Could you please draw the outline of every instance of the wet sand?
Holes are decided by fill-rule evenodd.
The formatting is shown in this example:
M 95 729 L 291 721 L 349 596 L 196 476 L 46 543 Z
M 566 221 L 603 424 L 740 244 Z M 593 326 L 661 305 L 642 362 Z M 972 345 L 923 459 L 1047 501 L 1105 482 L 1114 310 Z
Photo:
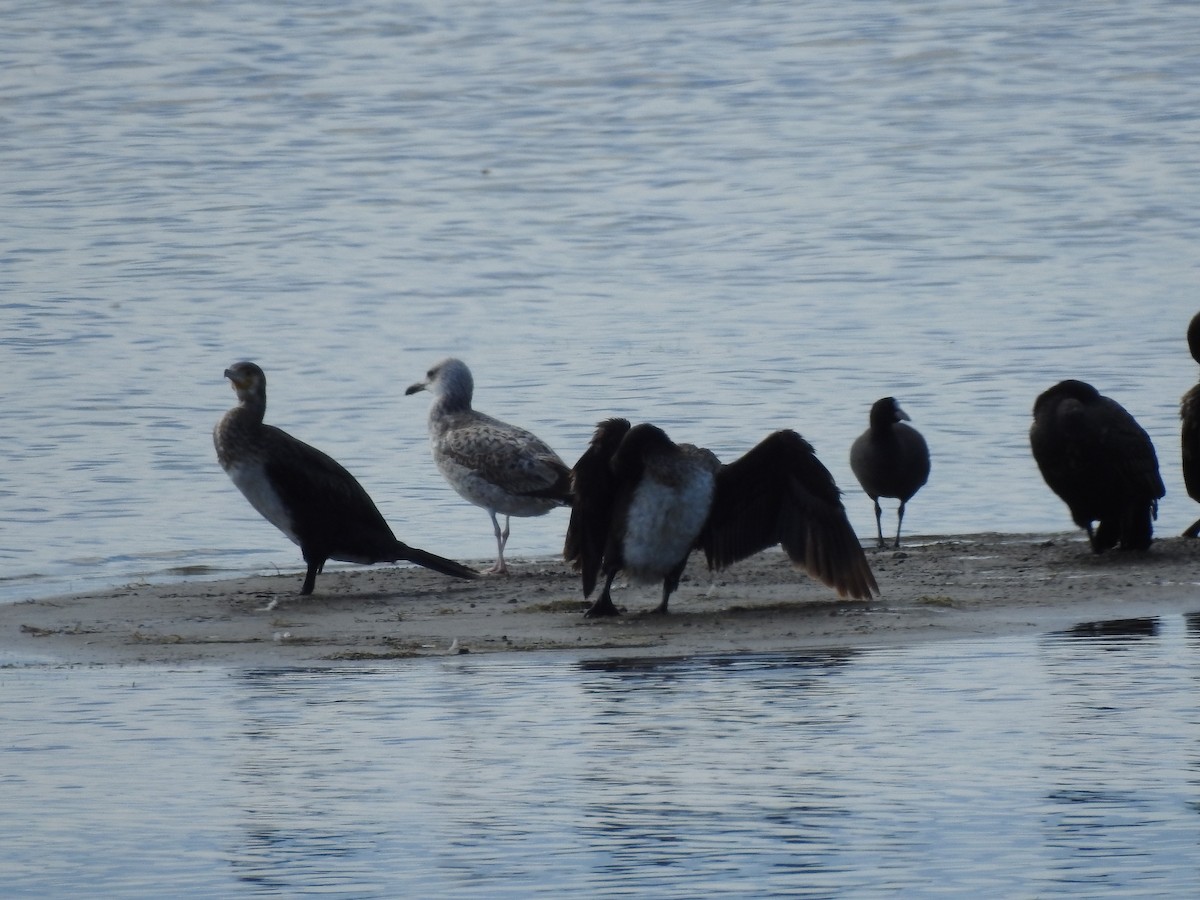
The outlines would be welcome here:
M 659 600 L 658 587 L 625 587 L 619 578 L 613 600 L 627 612 L 618 619 L 585 620 L 578 576 L 559 560 L 510 561 L 512 575 L 463 582 L 418 568 L 362 567 L 324 573 L 313 597 L 298 597 L 302 573 L 167 585 L 133 584 L 112 590 L 0 605 L 0 662 L 63 665 L 199 664 L 244 667 L 315 665 L 467 653 L 557 651 L 610 656 L 677 656 L 891 645 L 927 640 L 1049 631 L 1089 622 L 1200 611 L 1200 540 L 1160 538 L 1147 553 L 1092 554 L 1080 534 L 1053 535 L 980 534 L 948 537 L 912 537 L 901 550 L 867 550 L 882 595 L 871 602 L 843 601 L 825 587 L 792 569 L 780 551 L 766 552 L 711 577 L 696 553 L 666 616 L 649 614 Z

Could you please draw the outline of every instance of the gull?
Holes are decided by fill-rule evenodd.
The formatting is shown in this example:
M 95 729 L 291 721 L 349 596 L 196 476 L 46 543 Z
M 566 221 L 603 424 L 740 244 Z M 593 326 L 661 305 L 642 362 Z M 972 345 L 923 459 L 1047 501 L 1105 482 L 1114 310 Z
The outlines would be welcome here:
M 446 358 L 428 370 L 426 380 L 407 387 L 406 395 L 428 390 L 435 398 L 430 410 L 428 422 L 432 454 L 437 467 L 453 489 L 467 501 L 486 510 L 492 522 L 497 545 L 497 558 L 489 574 L 508 574 L 504 553 L 510 530 L 509 518 L 539 516 L 571 502 L 569 468 L 547 444 L 527 430 L 493 418 L 472 408 L 473 380 L 469 367 L 457 358 Z M 504 514 L 503 529 L 497 519 Z

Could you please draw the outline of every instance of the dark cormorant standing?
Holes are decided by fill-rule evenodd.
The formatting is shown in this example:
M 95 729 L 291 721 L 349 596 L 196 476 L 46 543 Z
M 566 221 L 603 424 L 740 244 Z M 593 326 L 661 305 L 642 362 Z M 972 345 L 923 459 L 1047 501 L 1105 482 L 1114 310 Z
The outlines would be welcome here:
M 223 372 L 230 380 L 240 403 L 225 414 L 214 430 L 214 443 L 220 464 L 255 509 L 300 547 L 308 568 L 300 594 L 312 594 L 316 576 L 328 559 L 368 564 L 372 563 L 408 561 L 454 577 L 475 578 L 479 573 L 456 562 L 407 545 L 397 539 L 365 490 L 346 469 L 327 455 L 278 428 L 263 423 L 266 407 L 266 378 L 261 368 L 252 362 L 238 362 Z
M 899 499 L 897 531 L 894 546 L 899 549 L 901 528 L 907 502 L 927 482 L 930 472 L 930 455 L 926 441 L 918 431 L 907 424 L 910 419 L 892 396 L 875 401 L 870 411 L 869 426 L 853 443 L 850 452 L 850 465 L 863 490 L 873 501 L 877 526 L 878 546 L 883 549 L 887 545 L 882 533 L 880 497 Z
M 719 570 L 779 543 L 796 567 L 835 589 L 839 595 L 868 600 L 878 588 L 862 548 L 846 516 L 835 482 L 807 442 L 792 430 L 775 431 L 734 463 L 723 465 L 709 450 L 672 442 L 660 428 L 646 423 L 631 427 L 624 418 L 601 421 L 590 444 L 572 471 L 574 502 L 563 554 L 581 572 L 584 597 L 590 596 L 600 573 L 605 577 L 602 592 L 585 614 L 590 617 L 618 615 L 610 593 L 613 580 L 622 569 L 634 583 L 663 582 L 662 601 L 654 612 L 665 613 L 693 548 L 703 548 L 709 568 Z
M 491 518 L 497 543 L 497 559 L 489 573 L 507 574 L 504 552 L 509 534 L 509 517 L 537 517 L 570 502 L 570 469 L 547 444 L 528 431 L 472 409 L 473 378 L 465 362 L 451 357 L 429 369 L 426 380 L 407 387 L 406 395 L 427 390 L 435 396 L 428 421 L 433 458 L 439 470 L 457 493 L 469 502 L 485 509 Z M 506 517 L 503 529 L 499 525 L 497 513 Z
M 1035 402 L 1030 437 L 1032 453 L 1047 484 L 1068 506 L 1074 523 L 1087 530 L 1093 551 L 1098 553 L 1118 545 L 1125 550 L 1146 550 L 1151 542 L 1158 501 L 1165 493 L 1151 439 L 1123 407 L 1088 384 L 1077 380 L 1065 380 L 1043 392 Z
M 1180 407 L 1182 466 L 1185 488 L 1191 498 L 1200 502 L 1200 384 L 1196 384 L 1183 396 Z M 1187 342 L 1193 359 L 1200 363 L 1200 312 L 1190 322 L 1187 332 Z M 1183 533 L 1184 537 L 1194 538 L 1200 535 L 1200 518 Z

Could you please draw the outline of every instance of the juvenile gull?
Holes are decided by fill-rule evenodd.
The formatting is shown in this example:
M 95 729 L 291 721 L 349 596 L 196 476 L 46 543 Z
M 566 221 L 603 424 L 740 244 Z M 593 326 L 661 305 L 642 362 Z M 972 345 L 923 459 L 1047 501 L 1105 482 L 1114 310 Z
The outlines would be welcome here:
M 368 564 L 382 562 L 408 561 L 454 577 L 475 578 L 476 572 L 456 562 L 407 545 L 397 539 L 366 491 L 344 467 L 322 452 L 274 426 L 264 424 L 266 405 L 266 379 L 261 367 L 251 362 L 239 362 L 224 371 L 240 402 L 223 416 L 212 433 L 219 463 L 256 510 L 301 548 L 307 569 L 300 594 L 312 594 L 316 577 L 328 559 Z
M 433 459 L 448 483 L 468 502 L 486 509 L 492 521 L 497 545 L 497 559 L 489 573 L 507 574 L 504 551 L 510 532 L 509 518 L 539 516 L 570 502 L 570 469 L 548 445 L 527 430 L 501 421 L 472 409 L 473 378 L 465 362 L 449 357 L 428 370 L 426 380 L 407 387 L 406 396 L 425 390 L 435 395 L 428 422 Z M 503 530 L 498 522 L 498 513 L 505 515 Z
M 880 497 L 899 499 L 898 518 L 894 547 L 899 548 L 902 523 L 907 503 L 927 481 L 930 473 L 930 455 L 926 441 L 918 431 L 907 424 L 910 418 L 893 397 L 886 397 L 874 402 L 869 415 L 869 427 L 852 444 L 849 457 L 851 469 L 865 492 L 873 501 L 877 528 L 878 547 L 883 548 L 887 545 L 882 533 Z
M 672 442 L 663 430 L 647 423 L 631 427 L 627 420 L 615 418 L 600 423 L 590 444 L 573 469 L 574 504 L 564 546 L 564 557 L 581 572 L 583 596 L 590 597 L 599 575 L 605 576 L 601 594 L 584 615 L 591 617 L 618 615 L 611 597 L 611 583 L 622 569 L 635 584 L 662 581 L 662 599 L 655 613 L 665 613 L 693 548 L 703 548 L 709 569 L 719 570 L 779 543 L 795 566 L 846 596 L 866 600 L 879 590 L 861 545 L 846 516 L 836 483 L 805 440 L 792 430 L 775 431 L 734 463 L 723 465 L 709 450 Z
M 1145 550 L 1150 546 L 1158 500 L 1165 492 L 1151 438 L 1119 403 L 1099 393 L 1092 385 L 1076 380 L 1064 380 L 1040 394 L 1035 402 L 1030 437 L 1032 453 L 1047 485 L 1068 505 L 1074 523 L 1087 531 L 1093 551 L 1098 553 L 1119 545 L 1124 550 Z
M 1182 466 L 1185 488 L 1189 496 L 1200 503 L 1200 384 L 1196 384 L 1183 396 L 1180 407 Z M 1200 363 L 1200 312 L 1191 319 L 1187 332 L 1187 342 L 1193 359 Z M 1183 537 L 1194 538 L 1200 535 L 1200 518 L 1184 531 Z

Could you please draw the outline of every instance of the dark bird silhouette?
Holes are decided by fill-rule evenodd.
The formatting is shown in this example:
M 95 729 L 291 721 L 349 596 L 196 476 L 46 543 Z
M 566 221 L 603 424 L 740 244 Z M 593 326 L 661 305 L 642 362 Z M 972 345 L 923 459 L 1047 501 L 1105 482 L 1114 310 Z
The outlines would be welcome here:
M 862 548 L 846 516 L 836 484 L 807 442 L 792 430 L 775 431 L 734 463 L 723 465 L 709 450 L 672 442 L 663 430 L 647 423 L 631 427 L 626 419 L 601 421 L 590 444 L 571 472 L 575 498 L 564 546 L 564 557 L 580 571 L 584 596 L 589 598 L 600 575 L 605 576 L 602 592 L 585 614 L 590 617 L 618 615 L 610 594 L 613 580 L 621 570 L 635 583 L 663 582 L 662 599 L 655 612 L 666 613 L 692 549 L 703 548 L 710 570 L 718 570 L 780 543 L 795 566 L 846 596 L 866 600 L 879 590 Z
M 1032 453 L 1048 486 L 1067 504 L 1074 522 L 1087 531 L 1093 550 L 1098 553 L 1117 546 L 1127 550 L 1146 550 L 1151 542 L 1158 501 L 1165 493 L 1151 439 L 1123 407 L 1088 384 L 1077 380 L 1065 380 L 1043 392 L 1035 401 L 1030 437 Z
M 399 542 L 366 491 L 346 469 L 327 455 L 274 426 L 263 424 L 266 407 L 266 378 L 261 368 L 252 362 L 238 362 L 223 372 L 231 382 L 240 403 L 226 413 L 214 429 L 214 443 L 219 463 L 256 510 L 300 547 L 307 569 L 300 594 L 310 595 L 327 559 L 368 564 L 372 563 L 408 561 L 457 578 L 476 578 L 478 573 L 456 562 Z
M 1200 383 L 1183 395 L 1180 406 L 1182 466 L 1185 488 L 1189 496 L 1200 503 Z M 1191 319 L 1187 332 L 1187 341 L 1192 358 L 1200 364 L 1200 312 Z M 1200 518 L 1182 533 L 1184 537 L 1194 538 L 1200 535 Z
M 485 509 L 491 518 L 497 543 L 497 559 L 489 573 L 507 574 L 504 552 L 510 531 L 510 516 L 527 517 L 543 515 L 555 508 L 571 503 L 570 470 L 549 446 L 527 430 L 502 422 L 472 408 L 473 379 L 469 369 L 460 359 L 448 358 L 429 369 L 426 380 L 407 387 L 406 396 L 425 390 L 435 395 L 428 422 L 433 456 L 438 469 L 457 493 L 469 502 Z M 499 525 L 497 514 L 505 515 L 503 530 Z
M 850 465 L 863 490 L 873 500 L 879 548 L 887 547 L 882 533 L 880 497 L 899 499 L 898 520 L 894 547 L 900 548 L 900 534 L 907 503 L 928 480 L 931 464 L 927 443 L 919 432 L 907 424 L 910 419 L 892 396 L 875 401 L 870 411 L 868 428 L 853 442 L 850 452 Z

